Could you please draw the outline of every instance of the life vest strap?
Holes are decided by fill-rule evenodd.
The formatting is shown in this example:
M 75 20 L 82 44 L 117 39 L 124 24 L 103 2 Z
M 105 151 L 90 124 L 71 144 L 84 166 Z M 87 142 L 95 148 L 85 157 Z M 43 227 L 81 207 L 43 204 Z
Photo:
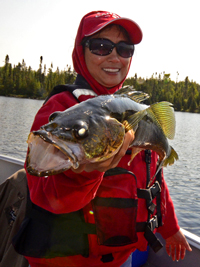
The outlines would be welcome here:
M 137 230 L 137 232 L 144 232 L 144 236 L 153 250 L 154 252 L 158 252 L 163 246 L 159 239 L 156 236 L 153 231 L 158 227 L 158 219 L 156 215 L 151 218 L 149 222 L 138 222 L 136 226 Z
M 145 232 L 146 227 L 148 226 L 152 232 L 158 227 L 158 222 L 157 217 L 156 215 L 152 217 L 149 222 L 137 222 L 136 227 L 136 231 L 139 232 Z
M 142 198 L 146 199 L 147 208 L 152 215 L 154 211 L 156 206 L 152 201 L 161 191 L 161 189 L 160 185 L 158 181 L 156 181 L 150 188 L 146 189 L 137 189 L 137 194 L 138 198 Z
M 103 263 L 112 262 L 114 259 L 113 254 L 111 253 L 103 255 L 102 256 L 101 260 Z
M 149 226 L 147 224 L 147 228 L 146 226 L 144 236 L 148 242 L 150 246 L 153 250 L 155 253 L 159 251 L 163 246 L 163 245 L 153 232 L 151 230 Z
M 160 182 L 156 181 L 155 182 L 150 188 L 146 189 L 139 189 L 138 187 L 137 192 L 138 198 L 143 198 L 147 200 L 152 201 L 157 195 L 157 194 L 161 192 L 161 188 L 159 183 Z

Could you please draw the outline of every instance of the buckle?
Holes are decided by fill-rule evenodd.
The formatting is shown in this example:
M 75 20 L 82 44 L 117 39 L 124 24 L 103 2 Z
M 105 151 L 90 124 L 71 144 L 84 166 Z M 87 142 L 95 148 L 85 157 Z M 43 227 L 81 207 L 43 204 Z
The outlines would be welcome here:
M 159 182 L 158 181 L 154 181 L 156 182 L 150 187 L 151 197 L 153 200 L 155 196 L 160 192 L 161 192 L 161 188 Z
M 151 202 L 148 207 L 148 211 L 152 214 L 154 213 L 156 206 L 157 205 L 153 203 L 153 202 Z
M 149 220 L 148 225 L 150 227 L 151 231 L 155 231 L 153 230 L 158 227 L 158 222 L 157 215 L 154 216 Z

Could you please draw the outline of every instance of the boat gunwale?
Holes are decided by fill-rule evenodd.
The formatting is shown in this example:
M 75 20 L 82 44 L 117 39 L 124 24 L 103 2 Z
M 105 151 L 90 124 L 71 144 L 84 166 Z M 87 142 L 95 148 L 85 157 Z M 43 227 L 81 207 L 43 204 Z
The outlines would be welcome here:
M 19 159 L 9 156 L 0 154 L 0 160 L 9 162 L 15 164 L 19 165 L 24 166 L 24 160 Z

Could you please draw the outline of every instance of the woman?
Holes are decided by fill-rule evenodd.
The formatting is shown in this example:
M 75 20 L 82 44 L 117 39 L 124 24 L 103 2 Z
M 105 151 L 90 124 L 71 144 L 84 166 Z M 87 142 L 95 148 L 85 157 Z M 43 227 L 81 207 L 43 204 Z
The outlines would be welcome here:
M 127 149 L 134 139 L 133 131 L 129 131 L 119 152 L 111 158 L 101 163 L 97 163 L 81 165 L 78 169 L 71 169 L 63 173 L 45 178 L 34 177 L 27 173 L 30 196 L 35 211 L 29 216 L 29 221 L 24 231 L 28 237 L 25 255 L 32 267 L 63 266 L 110 266 L 131 266 L 131 259 L 130 254 L 137 248 L 145 252 L 147 245 L 147 241 L 144 237 L 145 228 L 136 233 L 135 228 L 136 223 L 134 219 L 137 214 L 137 222 L 142 224 L 150 218 L 150 214 L 147 209 L 146 200 L 142 198 L 138 198 L 138 210 L 136 215 L 136 209 L 133 205 L 127 210 L 126 203 L 135 198 L 138 188 L 146 188 L 147 177 L 145 157 L 145 151 L 138 154 L 129 166 L 130 155 L 126 154 Z M 80 23 L 75 42 L 73 53 L 73 62 L 75 70 L 78 74 L 73 93 L 68 90 L 51 96 L 42 107 L 37 114 L 31 130 L 38 130 L 40 126 L 48 122 L 49 115 L 55 111 L 62 111 L 69 107 L 87 99 L 104 94 L 111 94 L 120 89 L 128 73 L 134 51 L 134 46 L 142 41 L 142 33 L 137 23 L 125 18 L 121 18 L 115 14 L 103 11 L 89 13 L 84 16 Z M 157 229 L 166 240 L 166 248 L 169 255 L 175 260 L 183 259 L 185 255 L 185 250 L 191 250 L 184 236 L 180 231 L 172 202 L 163 176 L 160 184 L 162 188 L 160 209 L 161 209 L 163 224 Z M 116 166 L 132 171 L 137 177 L 137 186 L 132 174 L 104 175 L 105 171 Z M 150 177 L 155 173 L 157 156 L 153 151 L 151 155 Z M 101 204 L 102 200 L 107 200 L 111 199 L 115 201 L 115 205 Z M 109 238 L 112 231 L 114 236 Z M 124 208 L 119 208 L 120 204 Z

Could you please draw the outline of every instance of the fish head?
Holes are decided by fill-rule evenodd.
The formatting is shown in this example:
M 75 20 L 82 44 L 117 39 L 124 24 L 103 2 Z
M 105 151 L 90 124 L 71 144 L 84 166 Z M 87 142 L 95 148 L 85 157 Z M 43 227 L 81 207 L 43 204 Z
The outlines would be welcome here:
M 100 115 L 92 112 L 85 112 L 81 113 L 80 110 L 72 109 L 71 111 L 57 112 L 53 113 L 49 118 L 49 123 L 43 126 L 37 131 L 31 132 L 28 139 L 29 152 L 27 158 L 27 171 L 31 174 L 37 176 L 47 176 L 56 174 L 64 171 L 72 167 L 75 169 L 79 167 L 79 165 L 91 162 L 98 162 L 106 160 L 116 153 L 122 145 L 125 133 L 125 127 L 117 120 L 104 114 Z

